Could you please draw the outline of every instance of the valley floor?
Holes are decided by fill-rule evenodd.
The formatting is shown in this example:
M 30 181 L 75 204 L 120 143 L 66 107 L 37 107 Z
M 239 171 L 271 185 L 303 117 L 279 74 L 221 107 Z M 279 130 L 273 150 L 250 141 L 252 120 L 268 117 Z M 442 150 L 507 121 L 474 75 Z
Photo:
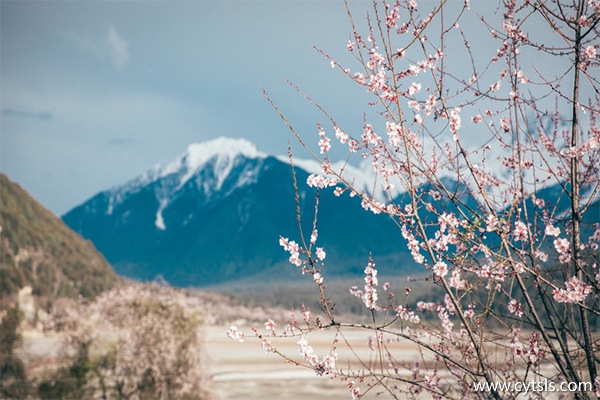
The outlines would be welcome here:
M 294 365 L 275 354 L 266 354 L 259 339 L 249 336 L 243 344 L 234 342 L 226 336 L 227 326 L 205 326 L 203 368 L 210 377 L 209 390 L 211 400 L 245 399 L 249 400 L 280 399 L 292 400 L 317 399 L 350 399 L 348 384 L 327 376 L 319 376 L 311 369 Z M 343 336 L 338 336 L 339 341 L 337 350 L 338 356 L 337 367 L 346 369 L 350 362 L 357 368 L 355 354 L 367 362 L 372 356 L 368 346 L 368 333 L 364 331 L 346 331 Z M 308 343 L 320 357 L 329 353 L 336 333 L 331 331 L 316 331 L 305 336 Z M 299 337 L 271 339 L 271 343 L 278 350 L 297 361 L 302 361 L 297 344 Z M 407 360 L 416 360 L 419 356 L 416 346 L 396 343 L 390 347 Z M 354 345 L 351 352 L 344 343 L 346 339 Z M 240 329 L 248 334 L 252 334 L 251 329 Z M 368 395 L 364 398 L 372 398 Z
M 211 400 L 245 399 L 249 400 L 280 399 L 297 400 L 311 398 L 348 398 L 348 389 L 344 384 L 326 377 L 317 376 L 314 371 L 288 364 L 280 357 L 274 354 L 268 354 L 263 350 L 259 341 L 252 338 L 243 343 L 234 342 L 226 336 L 227 326 L 210 326 L 205 328 L 204 348 L 205 354 L 203 358 L 205 371 L 210 376 L 209 391 Z M 281 351 L 294 356 L 298 354 L 297 338 L 291 338 L 279 342 L 277 346 Z M 331 342 L 330 338 L 322 336 L 318 339 L 312 340 L 311 344 L 319 354 L 328 352 Z

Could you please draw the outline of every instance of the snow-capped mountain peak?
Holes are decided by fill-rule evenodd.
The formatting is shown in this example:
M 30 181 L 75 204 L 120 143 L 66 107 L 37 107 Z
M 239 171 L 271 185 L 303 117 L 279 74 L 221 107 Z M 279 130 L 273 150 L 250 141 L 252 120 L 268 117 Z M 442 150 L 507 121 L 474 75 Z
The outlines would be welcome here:
M 205 142 L 190 144 L 186 150 L 169 163 L 157 165 L 131 181 L 121 186 L 116 187 L 109 191 L 109 202 L 107 211 L 108 215 L 112 214 L 114 208 L 118 205 L 128 196 L 157 181 L 163 181 L 160 185 L 161 189 L 156 193 L 157 199 L 161 205 L 157 213 L 156 227 L 164 230 L 164 222 L 162 222 L 162 211 L 169 203 L 173 195 L 201 170 L 207 166 L 211 168 L 213 176 L 210 185 L 210 190 L 220 190 L 225 180 L 231 172 L 237 161 L 241 157 L 248 159 L 264 159 L 267 155 L 259 151 L 253 143 L 245 139 L 240 138 L 219 137 Z M 208 191 L 210 184 L 206 183 Z
M 189 145 L 186 154 L 188 165 L 196 167 L 202 165 L 211 158 L 215 156 L 222 158 L 234 158 L 240 155 L 250 158 L 261 158 L 266 155 L 259 151 L 254 144 L 246 139 L 238 138 L 219 137 L 212 140 L 200 143 L 194 143 Z
M 186 170 L 180 178 L 179 184 L 182 185 L 197 171 L 202 168 L 209 162 L 214 159 L 215 161 L 215 170 L 220 171 L 219 188 L 222 181 L 230 171 L 235 159 L 240 156 L 251 159 L 260 158 L 264 158 L 266 155 L 258 150 L 254 144 L 246 139 L 238 138 L 219 137 L 208 141 L 200 143 L 193 143 L 188 146 L 187 150 L 172 162 L 163 167 L 158 168 L 157 174 L 159 178 Z

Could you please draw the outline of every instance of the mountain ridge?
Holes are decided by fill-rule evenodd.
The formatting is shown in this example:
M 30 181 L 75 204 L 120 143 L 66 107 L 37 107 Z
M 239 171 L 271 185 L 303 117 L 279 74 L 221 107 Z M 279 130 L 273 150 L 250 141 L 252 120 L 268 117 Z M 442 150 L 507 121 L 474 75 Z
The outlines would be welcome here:
M 287 272 L 287 257 L 278 243 L 279 235 L 298 237 L 294 182 L 290 165 L 280 157 L 267 155 L 258 151 L 254 145 L 243 139 L 229 139 L 219 138 L 200 146 L 192 145 L 172 162 L 155 168 L 122 186 L 101 192 L 63 216 L 63 220 L 76 231 L 93 241 L 118 271 L 126 276 L 147 280 L 161 274 L 169 283 L 181 286 L 210 284 L 275 271 L 280 277 L 284 266 Z M 387 216 L 364 213 L 357 219 L 353 214 L 360 206 L 360 199 L 347 196 L 336 198 L 330 190 L 319 193 L 322 245 L 329 247 L 329 261 L 338 265 L 330 269 L 337 274 L 364 270 L 364 250 L 369 249 L 384 257 L 392 257 L 397 264 L 401 261 L 394 246 L 386 244 L 385 236 L 400 236 L 393 221 Z M 299 185 L 302 216 L 313 215 L 315 190 L 303 183 L 319 164 L 314 162 L 310 172 L 296 166 L 297 181 Z M 354 223 L 366 230 L 365 245 L 350 237 Z M 304 217 L 303 227 L 310 232 L 313 223 L 310 217 Z M 196 158 L 190 162 L 189 157 L 195 150 Z M 212 149 L 209 153 L 197 149 Z
M 94 247 L 91 242 L 85 240 L 66 226 L 63 222 L 42 206 L 17 184 L 13 182 L 4 174 L 0 174 L 0 196 L 1 200 L 0 215 L 0 269 L 1 273 L 0 286 L 0 295 L 5 298 L 15 295 L 17 291 L 26 286 L 31 286 L 34 295 L 48 298 L 81 296 L 90 298 L 114 286 L 119 279 L 104 258 Z
M 63 216 L 64 221 L 83 236 L 93 241 L 121 275 L 143 280 L 150 280 L 159 275 L 175 286 L 202 286 L 248 278 L 265 279 L 291 277 L 294 273 L 283 250 L 278 244 L 279 235 L 299 241 L 296 201 L 298 196 L 302 230 L 306 237 L 311 233 L 317 191 L 305 184 L 310 173 L 320 173 L 321 165 L 317 161 L 294 159 L 295 181 L 288 158 L 264 154 L 246 139 L 219 138 L 203 144 L 193 144 L 172 162 L 155 168 L 121 186 L 101 192 Z M 332 190 L 322 190 L 318 192 L 319 205 L 317 227 L 320 233 L 317 245 L 325 248 L 327 259 L 322 274 L 340 277 L 361 274 L 370 253 L 390 273 L 396 275 L 418 271 L 395 220 L 385 214 L 375 215 L 362 209 L 360 196 L 335 196 Z M 460 211 L 468 216 L 480 206 L 465 184 L 443 176 L 442 183 L 459 198 L 462 205 L 457 206 L 443 196 L 435 196 L 436 187 L 426 183 L 416 188 L 416 194 L 433 209 L 424 210 L 428 234 L 435 234 L 438 214 Z M 347 181 L 356 183 L 355 189 L 369 191 L 369 172 L 345 163 L 340 163 Z M 555 193 L 560 187 L 550 186 L 538 191 L 553 204 L 559 204 Z M 393 201 L 400 209 L 407 205 L 408 196 L 397 189 Z

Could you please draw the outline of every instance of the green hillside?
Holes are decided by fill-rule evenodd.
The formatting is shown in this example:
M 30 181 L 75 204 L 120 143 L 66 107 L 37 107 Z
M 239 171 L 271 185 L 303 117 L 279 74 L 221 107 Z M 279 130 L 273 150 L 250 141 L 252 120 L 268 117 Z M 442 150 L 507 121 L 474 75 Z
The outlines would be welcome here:
M 10 181 L 6 175 L 0 173 L 0 298 L 5 299 L 11 297 L 21 288 L 28 285 L 33 288 L 33 294 L 51 299 L 57 297 L 76 297 L 80 295 L 87 298 L 93 297 L 101 292 L 114 286 L 119 279 L 109 264 L 90 242 L 83 239 L 69 228 L 58 218 L 43 207 L 18 185 Z

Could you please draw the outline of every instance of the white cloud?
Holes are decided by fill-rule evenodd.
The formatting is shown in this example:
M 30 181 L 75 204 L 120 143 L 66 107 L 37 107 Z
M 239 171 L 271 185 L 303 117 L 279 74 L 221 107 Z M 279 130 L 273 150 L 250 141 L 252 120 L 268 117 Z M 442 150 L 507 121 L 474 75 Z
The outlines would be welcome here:
M 128 49 L 128 44 L 117 31 L 114 26 L 110 24 L 108 29 L 108 33 L 106 39 L 106 44 L 109 56 L 114 67 L 119 70 L 123 70 L 128 65 L 130 57 Z
M 99 59 L 104 61 L 108 60 L 116 70 L 123 70 L 128 66 L 130 59 L 129 48 L 129 44 L 121 35 L 112 24 L 109 24 L 107 33 L 105 37 L 96 37 L 96 38 L 74 34 L 71 35 L 72 40 L 77 44 L 81 51 L 93 55 Z

